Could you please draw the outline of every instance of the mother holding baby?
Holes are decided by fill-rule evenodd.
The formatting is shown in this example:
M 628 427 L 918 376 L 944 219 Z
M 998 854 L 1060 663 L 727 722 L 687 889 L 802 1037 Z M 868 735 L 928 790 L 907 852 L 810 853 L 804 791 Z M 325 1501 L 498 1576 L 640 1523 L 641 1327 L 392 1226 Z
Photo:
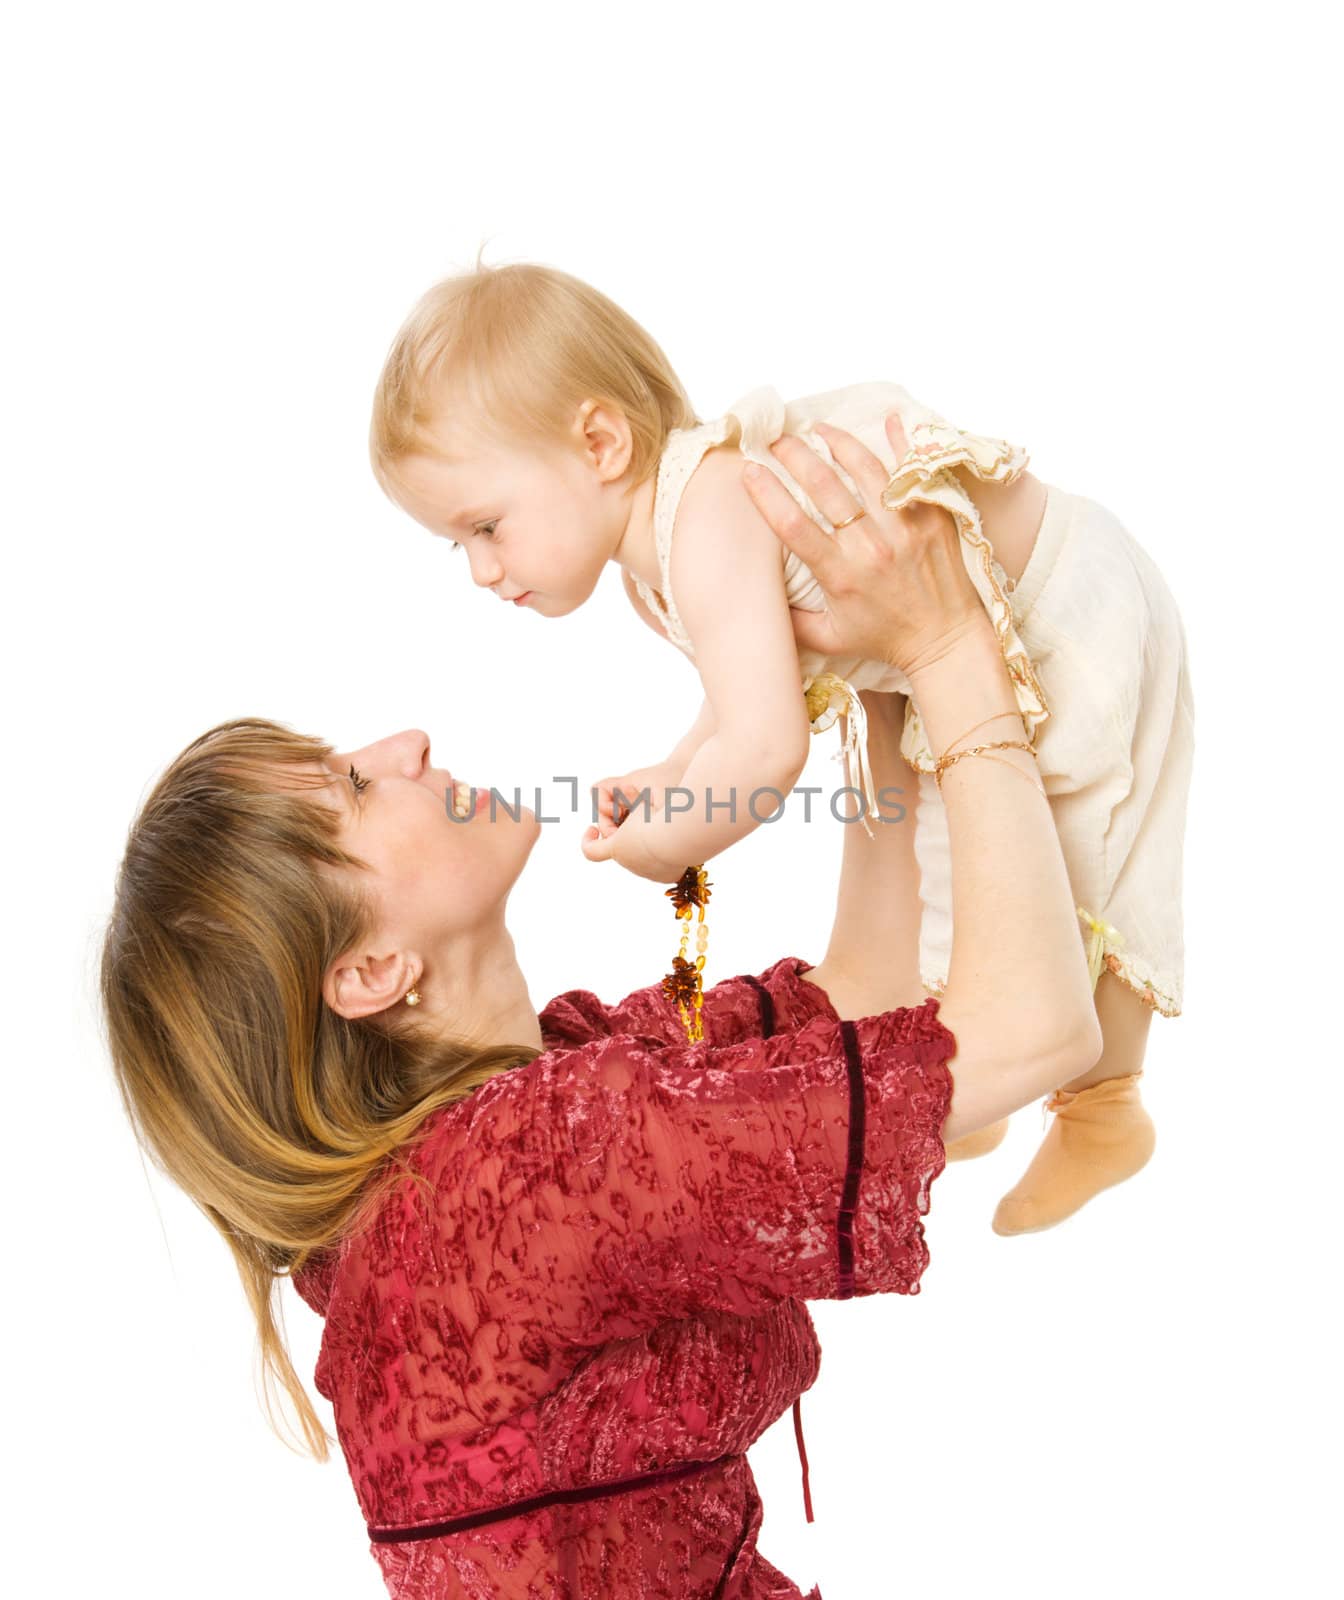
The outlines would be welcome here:
M 823 536 L 768 473 L 750 489 L 780 539 L 815 571 L 843 647 L 902 668 L 938 753 L 953 863 L 954 940 L 945 994 L 921 999 L 917 931 L 885 913 L 905 830 L 847 831 L 834 931 L 819 966 L 785 953 L 763 972 L 722 979 L 704 995 L 704 1041 L 688 1046 L 678 1013 L 656 983 L 610 1005 L 577 988 L 534 1010 L 505 919 L 505 905 L 541 831 L 533 812 L 482 809 L 463 827 L 444 816 L 453 778 L 414 729 L 349 752 L 258 719 L 216 726 L 178 755 L 150 793 L 129 835 L 102 961 L 102 995 L 116 1077 L 139 1138 L 226 1238 L 256 1314 L 265 1362 L 292 1398 L 314 1456 L 326 1460 L 328 1440 L 278 1335 L 272 1299 L 285 1276 L 326 1321 L 314 1384 L 333 1405 L 337 1432 L 388 1592 L 405 1600 L 439 1597 L 800 1597 L 801 1591 L 756 1550 L 762 1511 L 746 1449 L 816 1380 L 821 1352 L 805 1300 L 916 1292 L 928 1257 L 922 1221 L 946 1146 L 1090 1070 L 1103 1046 L 1060 843 L 993 628 L 965 570 L 952 517 L 936 506 L 881 509 L 887 471 L 856 440 L 837 434 L 836 452 L 868 508 L 818 459 L 812 494 L 841 533 Z M 899 782 L 900 696 L 867 695 L 870 760 L 877 785 Z

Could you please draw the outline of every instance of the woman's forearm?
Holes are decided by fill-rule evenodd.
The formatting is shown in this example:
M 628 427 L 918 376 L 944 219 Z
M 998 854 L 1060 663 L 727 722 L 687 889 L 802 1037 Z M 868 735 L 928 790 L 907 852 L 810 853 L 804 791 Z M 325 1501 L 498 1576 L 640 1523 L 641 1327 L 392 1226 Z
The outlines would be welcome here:
M 1086 1052 L 1098 1038 L 1098 1027 L 1073 898 L 1053 818 L 1033 754 L 1009 748 L 964 758 L 944 770 L 941 790 L 948 821 L 952 871 L 953 941 L 947 985 L 941 1008 L 951 1028 L 974 1026 L 979 1037 L 991 1030 L 1001 1042 L 1005 1061 L 1026 1060 L 1025 1075 L 1040 1072 L 1043 1087 L 1053 1084 L 1052 1060 Z M 1005 740 L 1027 740 L 1012 686 L 988 618 L 938 661 L 911 674 L 912 692 L 934 754 Z M 1038 1092 L 1026 1084 L 1023 1102 Z M 974 726 L 999 712 L 994 721 Z

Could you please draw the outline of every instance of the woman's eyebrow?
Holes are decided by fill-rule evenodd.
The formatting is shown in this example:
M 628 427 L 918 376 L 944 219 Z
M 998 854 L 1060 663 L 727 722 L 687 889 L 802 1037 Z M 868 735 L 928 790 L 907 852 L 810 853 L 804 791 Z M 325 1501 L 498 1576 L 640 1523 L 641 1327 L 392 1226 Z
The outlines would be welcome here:
M 339 770 L 333 765 L 325 761 L 321 763 L 326 775 L 327 781 L 323 787 L 335 794 L 337 804 L 341 810 L 348 810 L 357 815 L 361 809 L 353 781 L 347 771 Z
M 367 779 L 361 787 L 356 787 L 355 780 L 350 774 L 345 773 L 342 791 L 346 796 L 356 816 L 361 815 L 364 809 L 364 796 L 361 788 L 367 787 Z

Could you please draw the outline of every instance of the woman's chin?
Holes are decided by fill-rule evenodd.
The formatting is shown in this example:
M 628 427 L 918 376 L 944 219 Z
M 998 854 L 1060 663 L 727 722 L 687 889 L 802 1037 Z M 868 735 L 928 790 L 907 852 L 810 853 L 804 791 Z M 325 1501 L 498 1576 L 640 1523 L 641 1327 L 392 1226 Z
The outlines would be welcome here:
M 534 809 L 526 805 L 520 804 L 517 809 L 518 813 L 516 822 L 510 817 L 505 819 L 518 829 L 524 832 L 528 840 L 529 848 L 534 845 L 541 832 L 541 826 Z

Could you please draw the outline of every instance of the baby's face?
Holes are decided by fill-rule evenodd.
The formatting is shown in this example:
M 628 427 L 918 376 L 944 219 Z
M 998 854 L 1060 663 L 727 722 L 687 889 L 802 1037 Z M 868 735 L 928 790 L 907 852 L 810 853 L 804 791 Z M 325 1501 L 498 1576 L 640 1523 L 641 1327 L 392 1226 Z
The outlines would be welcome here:
M 590 597 L 626 526 L 618 499 L 580 452 L 541 442 L 527 445 L 455 434 L 445 423 L 435 430 L 443 455 L 412 455 L 398 464 L 398 502 L 428 530 L 466 552 L 473 583 L 552 618 L 572 612 Z

